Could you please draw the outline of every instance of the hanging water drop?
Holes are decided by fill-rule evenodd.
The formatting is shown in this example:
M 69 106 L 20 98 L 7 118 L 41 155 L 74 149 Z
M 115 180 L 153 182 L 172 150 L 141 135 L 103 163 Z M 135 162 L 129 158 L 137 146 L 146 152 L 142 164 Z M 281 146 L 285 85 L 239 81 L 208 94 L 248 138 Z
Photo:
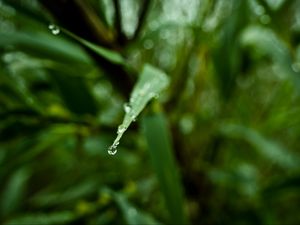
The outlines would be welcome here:
M 113 155 L 115 155 L 117 152 L 117 147 L 119 144 L 118 140 L 117 142 L 114 142 L 108 149 L 108 154 Z
M 126 131 L 126 127 L 124 125 L 120 125 L 118 128 L 117 134 L 124 133 Z
M 125 113 L 129 113 L 131 111 L 131 107 L 129 103 L 126 103 L 123 105 Z
M 61 32 L 60 31 L 59 27 L 54 24 L 51 24 L 47 27 L 51 30 L 52 34 L 57 35 Z
M 111 146 L 110 146 L 108 150 L 108 154 L 113 155 L 115 155 L 117 152 L 117 146 L 113 145 Z

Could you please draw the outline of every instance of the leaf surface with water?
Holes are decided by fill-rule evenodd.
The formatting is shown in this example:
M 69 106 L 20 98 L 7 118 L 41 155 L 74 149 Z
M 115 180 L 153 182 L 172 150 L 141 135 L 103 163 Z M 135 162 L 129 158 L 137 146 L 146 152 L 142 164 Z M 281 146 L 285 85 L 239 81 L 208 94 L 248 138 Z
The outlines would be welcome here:
M 134 87 L 130 98 L 129 103 L 124 104 L 125 115 L 122 124 L 118 127 L 117 136 L 113 143 L 108 152 L 113 155 L 116 153 L 116 149 L 118 145 L 121 138 L 132 122 L 134 122 L 138 116 L 146 106 L 149 101 L 154 98 L 158 98 L 159 94 L 168 86 L 169 82 L 167 75 L 160 70 L 146 63 L 138 80 Z

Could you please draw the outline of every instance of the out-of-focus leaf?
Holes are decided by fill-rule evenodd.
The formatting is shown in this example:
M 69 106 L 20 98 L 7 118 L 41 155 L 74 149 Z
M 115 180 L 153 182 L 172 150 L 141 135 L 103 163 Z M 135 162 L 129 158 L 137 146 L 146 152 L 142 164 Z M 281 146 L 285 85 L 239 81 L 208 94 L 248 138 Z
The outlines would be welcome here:
M 45 33 L 38 33 L 22 31 L 18 31 L 4 32 L 0 30 L 0 46 L 7 46 L 11 45 L 16 46 L 21 49 L 27 52 L 41 56 L 42 58 L 46 58 L 46 57 L 66 62 L 70 61 L 77 62 L 86 63 L 90 63 L 90 60 L 84 52 L 84 51 L 74 44 L 56 36 L 52 35 L 49 30 L 49 34 Z
M 121 210 L 126 222 L 127 222 L 128 225 L 141 225 L 139 224 L 147 225 L 160 224 L 153 218 L 149 215 L 139 210 L 131 204 L 130 203 L 126 198 L 126 197 L 119 193 L 114 193 L 114 197 Z
M 48 192 L 38 194 L 31 200 L 34 205 L 37 206 L 42 207 L 46 207 L 53 206 L 61 204 L 66 204 L 76 199 L 82 198 L 96 190 L 98 189 L 96 188 L 98 184 L 96 181 L 86 181 L 82 183 L 81 183 L 77 186 L 71 187 L 65 191 L 64 192 L 60 192 L 58 193 L 52 190 Z
M 3 57 L 3 59 L 6 64 L 6 73 L 9 75 L 5 75 L 4 79 L 7 81 L 8 86 L 13 92 L 17 94 L 20 99 L 25 104 L 38 111 L 42 111 L 41 106 L 35 97 L 33 93 L 30 92 L 29 83 L 27 79 L 25 78 L 29 71 L 38 70 L 41 65 L 40 60 L 32 58 L 25 54 L 21 52 L 12 52 L 10 53 L 6 53 Z
M 276 10 L 280 8 L 284 3 L 286 0 L 264 0 L 269 6 L 270 7 L 274 10 Z
M 14 84 L 13 87 L 16 88 L 20 95 L 29 106 L 36 108 L 40 111 L 43 111 L 40 106 L 40 103 L 36 99 L 34 93 L 31 93 L 28 87 L 30 82 L 29 83 L 29 78 L 34 79 L 34 76 L 28 76 L 28 72 L 32 75 L 31 71 L 37 70 L 43 68 L 48 68 L 52 72 L 51 76 L 52 80 L 58 88 L 62 98 L 68 108 L 73 112 L 79 114 L 90 114 L 95 115 L 97 112 L 97 106 L 95 101 L 88 88 L 82 75 L 80 74 L 81 70 L 77 70 L 77 71 L 73 69 L 54 62 L 50 60 L 41 60 L 27 55 L 20 52 L 14 53 L 7 53 L 4 58 L 8 64 L 8 69 L 11 74 L 11 80 L 14 80 L 17 85 Z M 16 76 L 17 73 L 20 76 Z
M 153 98 L 157 98 L 161 92 L 161 91 L 165 89 L 169 83 L 169 79 L 168 79 L 167 75 L 160 70 L 150 65 L 146 64 L 143 69 L 138 81 L 135 85 L 133 90 L 131 94 L 130 101 L 124 105 L 125 115 L 122 124 L 118 127 L 117 136 L 113 143 L 113 144 L 110 148 L 111 153 L 116 154 L 116 149 L 118 145 L 121 138 L 132 122 L 136 120 L 137 117 L 146 106 L 147 103 Z
M 44 125 L 38 124 L 38 122 L 36 121 L 11 121 L 9 120 L 2 123 L 0 129 L 0 142 L 5 142 L 10 141 L 16 138 L 21 136 L 25 133 L 29 134 L 28 135 L 36 133 L 40 131 L 44 128 Z
M 225 171 L 224 169 L 214 169 L 209 172 L 209 176 L 212 181 L 213 182 L 221 186 L 221 188 L 225 188 L 230 189 L 249 197 L 254 197 L 257 193 L 259 189 L 258 176 L 255 166 L 248 164 L 243 163 L 238 166 L 234 168 L 234 170 Z
M 22 199 L 25 191 L 27 182 L 30 175 L 30 171 L 26 168 L 23 167 L 16 171 L 10 178 L 6 186 L 4 191 L 2 193 L 0 203 L 0 210 L 0 215 L 4 216 L 14 211 L 22 203 Z
M 57 126 L 52 128 L 48 130 L 45 130 L 39 134 L 36 138 L 31 138 L 34 139 L 29 141 L 33 142 L 29 145 L 24 144 L 27 142 L 19 143 L 18 150 L 21 154 L 16 157 L 8 157 L 6 163 L 0 171 L 0 177 L 9 172 L 17 166 L 24 163 L 28 163 L 44 151 L 54 146 L 67 138 L 70 134 L 74 134 L 77 128 L 76 126 L 70 125 L 65 125 L 61 126 Z M 25 146 L 26 151 L 23 150 Z
M 276 195 L 293 190 L 299 192 L 300 178 L 299 174 L 295 174 L 297 175 L 286 177 L 288 178 L 278 180 L 270 183 L 265 189 L 264 187 L 263 194 L 265 196 L 272 196 Z
M 293 62 L 291 52 L 284 42 L 269 28 L 265 28 L 260 26 L 249 26 L 243 33 L 241 37 L 241 41 L 244 46 L 252 47 L 253 51 L 257 54 L 264 56 L 265 55 L 269 56 L 278 65 L 277 70 L 284 75 L 290 75 L 292 80 L 296 87 L 299 94 L 300 88 L 300 72 L 293 69 Z
M 260 133 L 253 129 L 245 127 L 241 125 L 231 124 L 223 124 L 219 127 L 222 134 L 228 137 L 240 139 L 244 140 L 250 143 L 257 151 L 257 152 L 270 161 L 270 163 L 276 163 L 277 165 L 287 169 L 295 169 L 299 168 L 299 158 L 286 149 L 282 146 L 274 141 L 263 137 Z
M 103 212 L 97 217 L 95 219 L 91 224 L 98 225 L 108 224 L 112 224 L 112 222 L 115 218 L 115 213 L 112 211 L 108 211 L 110 210 Z
M 40 22 L 47 23 L 48 20 L 47 15 L 48 14 L 43 14 L 41 11 L 41 9 L 37 3 L 36 5 L 34 1 L 30 2 L 24 2 L 16 0 L 3 0 L 4 3 L 10 6 L 16 10 L 17 10 L 19 14 L 23 13 L 22 14 L 27 16 L 30 18 Z
M 53 81 L 58 89 L 59 93 L 65 104 L 71 111 L 79 115 L 86 114 L 96 115 L 98 110 L 96 102 L 83 78 L 79 76 L 68 76 L 65 71 L 53 71 L 50 75 Z
M 72 212 L 68 211 L 61 211 L 59 212 L 55 212 L 46 214 L 46 213 L 29 214 L 12 219 L 4 223 L 6 225 L 17 225 L 15 224 L 22 225 L 57 225 L 55 224 L 60 225 L 69 223 L 73 220 L 76 219 L 76 215 Z
M 171 144 L 171 140 L 167 124 L 165 117 L 161 114 L 152 114 L 144 117 L 142 122 L 145 135 L 148 145 L 150 155 L 152 160 L 153 166 L 158 178 L 168 211 L 169 211 L 170 221 L 173 224 L 186 224 L 187 221 L 183 206 L 184 205 L 183 194 L 180 178 L 173 153 Z
M 236 77 L 239 75 L 242 55 L 241 54 L 240 43 L 237 41 L 240 31 L 247 21 L 247 17 L 248 1 L 240 0 L 236 0 L 232 1 L 228 1 L 228 4 L 231 4 L 232 9 L 230 15 L 227 16 L 224 23 L 221 27 L 222 30 L 218 38 L 218 42 L 213 52 L 213 60 L 215 67 L 216 74 L 218 85 L 220 86 L 221 96 L 225 98 L 230 97 L 233 92 L 236 82 Z

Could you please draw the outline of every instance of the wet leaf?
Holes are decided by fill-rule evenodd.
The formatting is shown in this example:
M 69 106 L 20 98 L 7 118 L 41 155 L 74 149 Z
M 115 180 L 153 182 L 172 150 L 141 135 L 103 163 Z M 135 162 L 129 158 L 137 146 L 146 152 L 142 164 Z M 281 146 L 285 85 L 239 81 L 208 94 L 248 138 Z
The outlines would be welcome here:
M 158 69 L 150 65 L 146 64 L 143 68 L 138 80 L 133 89 L 129 102 L 124 105 L 125 115 L 122 124 L 118 127 L 117 136 L 112 145 L 109 149 L 109 154 L 116 154 L 116 149 L 119 144 L 121 138 L 132 122 L 134 122 L 150 100 L 154 98 L 158 98 L 159 94 L 166 88 L 169 82 L 167 75 Z

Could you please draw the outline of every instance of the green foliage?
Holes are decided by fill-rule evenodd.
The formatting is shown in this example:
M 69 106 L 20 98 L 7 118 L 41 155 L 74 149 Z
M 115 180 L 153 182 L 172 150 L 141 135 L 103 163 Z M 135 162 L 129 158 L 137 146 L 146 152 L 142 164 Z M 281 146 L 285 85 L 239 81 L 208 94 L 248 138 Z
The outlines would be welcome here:
M 38 225 L 44 225 L 61 224 L 65 224 L 71 222 L 74 218 L 74 217 L 73 213 L 69 212 L 54 212 L 56 213 L 46 214 L 41 214 L 27 215 L 22 217 L 16 218 L 18 219 L 13 219 L 7 223 L 4 224 L 11 225 L 16 224 L 25 225 L 29 224 Z
M 112 62 L 116 64 L 125 64 L 124 60 L 121 55 L 116 52 L 104 48 L 100 46 L 98 46 L 77 36 L 70 32 L 64 29 L 62 29 L 64 33 L 65 33 L 79 42 L 93 51 L 102 56 L 106 58 Z M 61 28 L 57 27 L 55 28 L 55 25 L 53 25 L 55 30 L 56 29 L 58 33 Z
M 0 224 L 217 224 L 299 224 L 300 179 L 299 148 L 300 120 L 299 94 L 300 86 L 300 0 L 162 0 L 104 0 L 73 1 L 69 0 L 0 0 Z
M 143 124 L 145 135 L 150 153 L 151 158 L 159 180 L 161 187 L 162 191 L 164 195 L 167 207 L 170 214 L 170 220 L 172 224 L 186 224 L 186 220 L 184 211 L 183 206 L 183 196 L 182 189 L 179 176 L 178 171 L 172 151 L 170 135 L 168 132 L 168 129 L 165 117 L 161 114 L 157 113 L 153 115 L 149 115 L 144 118 Z
M 117 136 L 109 150 L 109 154 L 115 154 L 117 150 L 117 147 L 121 138 L 128 128 L 132 122 L 134 122 L 143 109 L 145 108 L 147 103 L 153 98 L 158 98 L 161 91 L 167 86 L 169 81 L 167 76 L 159 70 L 151 66 L 146 64 L 143 68 L 142 72 L 131 94 L 129 102 L 124 104 L 125 115 L 122 124 L 118 126 Z

